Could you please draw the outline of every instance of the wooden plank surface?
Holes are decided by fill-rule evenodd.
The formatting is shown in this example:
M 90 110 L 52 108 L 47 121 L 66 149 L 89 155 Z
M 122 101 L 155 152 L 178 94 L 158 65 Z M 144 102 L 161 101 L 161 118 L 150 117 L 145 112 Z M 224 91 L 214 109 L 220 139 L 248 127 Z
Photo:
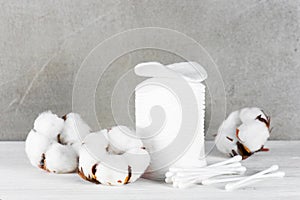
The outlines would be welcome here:
M 25 154 L 23 142 L 0 142 L 0 200 L 15 199 L 98 199 L 178 199 L 269 199 L 300 199 L 300 141 L 269 141 L 266 146 L 270 148 L 270 152 L 262 152 L 255 155 L 244 161 L 243 165 L 247 167 L 247 174 L 251 174 L 269 167 L 274 164 L 278 164 L 281 170 L 286 171 L 286 177 L 282 179 L 275 179 L 258 183 L 235 191 L 230 192 L 224 191 L 224 185 L 210 186 L 206 186 L 198 185 L 192 188 L 184 189 L 177 189 L 169 185 L 162 182 L 156 182 L 143 179 L 139 179 L 137 182 L 120 187 L 114 187 L 92 184 L 83 180 L 76 174 L 51 174 L 37 169 L 31 166 Z M 213 142 L 206 142 L 206 152 L 210 152 L 207 157 L 209 163 L 223 160 L 225 157 L 219 153 L 214 148 L 211 152 Z

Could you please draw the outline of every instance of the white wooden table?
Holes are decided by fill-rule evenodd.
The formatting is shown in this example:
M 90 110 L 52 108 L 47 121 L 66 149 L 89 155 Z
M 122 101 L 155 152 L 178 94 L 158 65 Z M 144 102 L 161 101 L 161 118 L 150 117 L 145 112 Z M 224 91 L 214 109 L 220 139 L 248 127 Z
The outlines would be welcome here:
M 134 183 L 122 187 L 97 185 L 84 181 L 76 174 L 51 174 L 37 169 L 31 166 L 25 154 L 23 142 L 0 142 L 0 200 L 17 199 L 94 199 L 100 200 L 107 199 L 206 199 L 269 199 L 300 199 L 300 141 L 270 141 L 266 146 L 270 148 L 270 152 L 261 152 L 243 161 L 243 165 L 247 167 L 247 173 L 251 174 L 257 171 L 262 170 L 274 164 L 279 164 L 281 170 L 286 171 L 286 177 L 282 179 L 277 179 L 261 182 L 245 188 L 230 192 L 224 191 L 224 185 L 212 186 L 207 186 L 197 185 L 196 187 L 185 189 L 176 189 L 169 185 L 162 182 L 157 182 L 141 179 Z M 226 158 L 214 150 L 208 155 L 208 162 L 211 163 Z M 206 142 L 206 146 L 207 152 L 212 146 L 212 142 Z

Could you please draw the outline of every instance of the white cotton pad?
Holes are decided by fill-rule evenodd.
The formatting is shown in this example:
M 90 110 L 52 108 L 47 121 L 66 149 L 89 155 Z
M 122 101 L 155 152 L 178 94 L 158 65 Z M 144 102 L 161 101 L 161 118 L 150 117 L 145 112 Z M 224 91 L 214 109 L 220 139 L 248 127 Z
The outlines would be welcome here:
M 187 81 L 192 82 L 201 82 L 207 79 L 207 73 L 205 69 L 199 64 L 195 62 L 182 62 L 178 63 L 175 63 L 170 65 L 166 65 L 167 68 L 183 76 Z
M 71 146 L 67 145 L 62 145 L 58 143 L 51 145 L 50 147 L 45 154 L 45 162 L 46 168 L 52 172 L 59 173 L 63 173 L 75 171 L 77 168 L 77 163 L 78 165 L 77 159 L 77 155 Z
M 173 78 L 177 78 L 181 77 L 185 79 L 186 81 L 190 82 L 194 82 L 198 83 L 204 81 L 207 77 L 207 73 L 203 67 L 199 64 L 195 62 L 184 62 L 176 63 L 168 65 L 162 65 L 161 63 L 155 62 L 148 62 L 144 63 L 141 63 L 137 65 L 136 65 L 134 70 L 136 75 L 144 77 L 154 77 Z
M 79 114 L 73 113 L 71 113 L 67 115 L 62 133 L 60 134 L 60 138 L 62 142 L 63 143 L 72 145 L 72 146 L 78 155 L 79 152 L 79 149 L 83 140 L 91 131 L 91 129 L 85 121 L 83 121 Z
M 174 77 L 178 76 L 177 74 L 170 70 L 160 63 L 156 62 L 148 62 L 144 63 L 141 63 L 135 66 L 134 71 L 136 75 L 143 77 Z
M 50 140 L 42 134 L 37 132 L 33 130 L 31 130 L 26 139 L 25 144 L 25 151 L 32 165 L 37 167 L 39 166 L 42 159 L 42 156 L 46 151 L 51 144 Z
M 61 133 L 64 126 L 64 121 L 61 117 L 60 119 L 55 113 L 54 115 L 51 111 L 47 111 L 42 113 L 37 117 L 37 118 L 34 123 L 34 129 L 41 134 L 42 134 L 52 140 L 56 140 L 57 139 L 57 135 Z

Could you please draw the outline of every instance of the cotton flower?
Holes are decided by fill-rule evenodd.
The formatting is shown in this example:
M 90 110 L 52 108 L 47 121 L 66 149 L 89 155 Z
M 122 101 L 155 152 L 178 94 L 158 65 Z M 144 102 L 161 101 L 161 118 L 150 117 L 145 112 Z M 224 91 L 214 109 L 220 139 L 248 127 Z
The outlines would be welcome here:
M 252 108 L 244 108 L 240 110 L 239 115 L 240 119 L 242 122 L 243 123 L 251 122 L 257 118 L 259 116 L 263 119 L 268 120 L 268 116 L 266 116 L 266 115 L 260 108 L 254 107 Z
M 82 120 L 78 114 L 72 113 L 69 114 L 65 117 L 61 118 L 54 114 L 50 111 L 47 111 L 40 114 L 35 121 L 33 129 L 31 130 L 26 139 L 25 146 L 25 151 L 32 165 L 40 168 L 50 172 L 59 173 L 65 173 L 72 172 L 76 170 L 78 165 L 78 155 L 79 147 L 81 146 L 82 138 L 86 136 L 90 131 L 90 129 L 86 123 Z
M 231 156 L 238 155 L 236 154 L 242 155 L 244 159 L 250 156 L 254 153 L 260 151 L 264 151 L 264 145 L 269 137 L 270 131 L 270 117 L 265 114 L 261 109 L 255 107 L 253 108 L 246 108 L 236 111 L 232 112 L 219 128 L 218 133 L 215 139 L 215 143 L 217 148 L 223 153 Z
M 249 152 L 254 152 L 260 150 L 261 148 L 265 143 L 269 137 L 269 130 L 264 123 L 259 122 L 255 120 L 252 121 L 247 123 L 244 123 L 238 127 L 238 137 L 240 142 L 246 147 L 251 151 Z
M 44 136 L 49 138 L 49 140 L 56 140 L 58 134 L 61 133 L 62 130 L 64 126 L 64 121 L 61 117 L 60 119 L 55 113 L 54 115 L 51 111 L 48 111 L 41 113 L 37 118 L 34 123 L 34 130 L 35 130 L 41 134 L 45 135 Z
M 52 141 L 47 137 L 46 137 L 42 134 L 35 131 L 36 130 L 31 130 L 27 137 L 25 145 L 25 150 L 28 157 L 30 161 L 33 166 L 40 166 L 41 160 L 42 160 L 42 156 L 47 150 L 52 143 Z
M 78 164 L 77 161 L 77 155 L 73 148 L 69 145 L 63 145 L 59 143 L 53 143 L 48 149 L 45 154 L 45 161 L 44 159 L 45 168 L 51 172 L 58 173 L 72 172 L 76 169 Z
M 132 133 L 127 127 L 121 126 L 119 127 L 114 127 L 109 131 L 105 129 L 101 131 L 89 134 L 85 139 L 80 149 L 79 158 L 79 175 L 84 179 L 96 183 L 100 183 L 106 185 L 123 185 L 135 181 L 144 173 L 150 162 L 150 157 L 147 151 L 144 149 L 143 144 L 140 140 L 131 137 L 124 132 Z
M 79 151 L 79 149 L 84 138 L 91 132 L 91 128 L 83 121 L 79 114 L 73 113 L 69 113 L 69 114 L 65 116 L 65 120 L 64 127 L 61 134 L 60 135 L 60 141 L 64 144 L 66 144 L 71 145 L 78 155 Z
M 106 135 L 109 142 L 109 150 L 118 154 L 123 153 L 124 153 L 129 150 L 138 147 L 142 147 L 143 145 L 142 141 L 140 139 L 136 138 L 134 131 L 130 130 L 128 127 L 124 126 L 114 126 L 116 127 L 112 127 L 110 131 Z

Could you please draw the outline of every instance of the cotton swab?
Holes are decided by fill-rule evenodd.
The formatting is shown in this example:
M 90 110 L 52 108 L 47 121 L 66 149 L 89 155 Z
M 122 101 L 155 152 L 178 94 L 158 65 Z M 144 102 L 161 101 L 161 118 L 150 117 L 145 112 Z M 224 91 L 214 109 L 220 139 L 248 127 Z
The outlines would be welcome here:
M 172 182 L 172 177 L 166 177 L 165 180 L 166 183 L 172 183 L 173 181 Z
M 173 172 L 168 171 L 165 175 L 165 177 L 171 177 L 175 175 L 175 173 Z
M 204 180 L 217 176 L 224 175 L 240 173 L 238 172 L 227 171 L 223 171 L 221 172 L 207 173 L 196 176 L 192 176 L 180 177 L 176 176 L 172 177 L 173 185 L 175 187 L 179 186 L 182 188 L 186 188 L 192 185 L 193 184 L 201 183 Z
M 269 168 L 253 175 L 239 181 L 234 183 L 228 183 L 225 187 L 225 188 L 227 191 L 231 191 L 240 187 L 242 187 L 242 185 L 243 185 L 247 182 L 258 178 L 265 174 L 275 171 L 277 171 L 279 169 L 278 165 L 274 165 Z
M 180 182 L 184 181 L 186 182 L 190 181 L 197 180 L 201 182 L 203 179 L 207 179 L 213 177 L 222 175 L 239 174 L 243 174 L 246 170 L 246 168 L 244 167 L 240 167 L 235 169 L 219 170 L 210 170 L 204 171 L 200 173 L 199 172 L 191 174 L 189 173 L 187 174 L 182 172 L 176 173 L 177 174 L 171 177 L 167 177 L 166 181 L 169 182 L 172 180 L 173 182 L 175 181 Z
M 195 168 L 179 168 L 173 167 L 168 170 L 170 171 L 166 173 L 166 176 L 172 176 L 171 174 L 173 173 L 174 176 L 174 173 L 179 172 L 183 172 L 187 173 L 192 172 L 196 172 L 209 171 L 216 170 L 217 167 L 218 171 L 220 169 L 234 169 L 242 166 L 241 163 L 237 163 L 239 162 L 235 163 L 234 163 L 222 166 L 217 166 L 213 167 L 207 166 L 209 167 Z
M 242 159 L 243 158 L 239 155 L 238 155 L 236 156 L 235 156 L 231 158 L 221 162 L 210 165 L 206 167 L 191 167 L 187 168 L 173 167 L 169 168 L 169 172 L 186 171 L 188 171 L 192 169 L 196 169 L 200 171 L 205 170 L 208 168 L 211 168 L 225 166 L 232 166 L 229 164 L 242 165 L 239 163 Z
M 230 178 L 216 179 L 207 179 L 202 181 L 201 184 L 204 185 L 210 185 L 218 183 L 223 183 L 237 181 L 241 180 L 246 177 L 232 177 L 234 178 Z
M 182 188 L 186 188 L 190 187 L 195 184 L 201 183 L 202 181 L 202 180 L 217 176 L 221 175 L 225 175 L 223 174 L 215 174 L 213 175 L 204 176 L 191 179 L 181 180 L 176 179 L 173 183 L 174 188 L 175 187 Z
M 230 169 L 226 169 L 212 170 L 203 171 L 203 173 L 195 172 L 194 173 L 190 172 L 186 173 L 187 172 L 180 172 L 176 173 L 176 176 L 181 177 L 198 176 L 198 175 L 207 174 L 237 174 L 243 173 L 247 170 L 246 169 L 245 167 L 240 167 L 233 169 L 234 168 Z
M 216 167 L 232 163 L 239 162 L 242 160 L 242 156 L 238 155 L 236 156 L 235 156 L 231 158 L 221 162 L 210 165 L 207 167 Z
M 284 172 L 280 172 L 279 174 L 273 177 L 274 176 L 267 177 L 263 177 L 250 180 L 241 184 L 234 188 L 235 189 L 236 189 L 250 185 L 251 185 L 258 182 L 262 181 L 266 178 L 281 178 L 285 176 L 285 173 Z M 229 191 L 233 191 L 231 190 L 226 190 Z M 274 174 L 276 174 L 275 172 Z
M 244 173 L 246 169 L 240 162 L 242 159 L 242 157 L 238 155 L 230 159 L 201 168 L 195 167 L 190 167 L 186 168 L 180 167 L 171 167 L 167 173 L 165 181 L 168 183 L 173 183 L 173 187 L 181 188 L 185 188 L 190 187 L 196 184 L 200 183 L 204 185 L 209 185 L 217 183 L 224 183 L 238 181 L 234 183 L 228 183 L 225 187 L 226 190 L 229 191 L 252 184 L 255 182 L 261 181 L 268 178 L 277 178 L 284 177 L 286 173 L 282 172 L 270 173 L 279 170 L 278 165 L 274 165 L 267 169 L 248 177 L 234 177 L 234 175 L 240 175 Z M 213 177 L 222 176 L 224 175 L 231 175 L 230 178 L 217 179 Z
M 244 177 L 234 177 L 230 178 L 216 179 L 210 179 L 204 180 L 201 182 L 203 186 L 204 185 L 210 185 L 219 183 L 223 183 L 237 181 L 244 179 L 246 178 Z M 256 179 L 273 178 L 280 178 L 285 176 L 285 173 L 280 171 L 281 172 L 272 173 L 263 175 L 255 179 L 256 181 Z
M 224 161 L 205 167 L 194 167 L 196 166 L 186 168 L 182 167 L 173 167 L 169 168 L 169 170 L 165 175 L 165 182 L 168 183 L 173 183 L 173 187 L 176 187 L 185 188 L 197 183 L 201 183 L 203 179 L 208 179 L 213 177 L 222 175 L 239 174 L 243 174 L 246 170 L 246 168 L 242 166 L 240 162 L 243 158 L 239 155 Z

